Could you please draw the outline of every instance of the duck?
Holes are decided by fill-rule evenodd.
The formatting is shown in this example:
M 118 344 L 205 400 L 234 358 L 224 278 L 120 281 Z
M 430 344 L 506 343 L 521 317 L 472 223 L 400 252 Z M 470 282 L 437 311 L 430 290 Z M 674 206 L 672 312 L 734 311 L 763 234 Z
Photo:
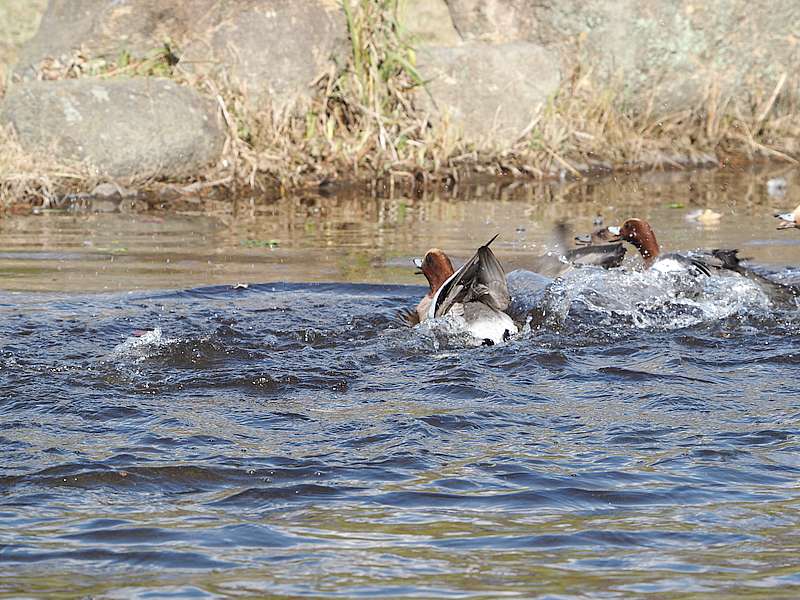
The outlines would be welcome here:
M 459 270 L 454 270 L 451 260 L 443 250 L 436 248 L 429 249 L 423 259 L 415 259 L 414 263 L 420 273 L 426 277 L 430 289 L 416 307 L 416 318 L 419 323 L 447 315 L 452 315 L 463 320 L 465 328 L 472 336 L 486 345 L 494 345 L 506 341 L 520 330 L 506 311 L 511 303 L 505 271 L 489 246 L 496 239 L 496 235 L 479 249 Z
M 611 236 L 606 227 L 595 229 L 590 235 L 575 236 L 574 241 L 581 247 L 575 248 L 569 248 L 570 227 L 564 221 L 555 225 L 555 235 L 561 255 L 568 265 L 581 266 L 598 266 L 606 269 L 619 266 L 625 257 L 626 252 L 622 243 L 611 240 Z
M 642 257 L 645 269 L 652 269 L 662 272 L 686 271 L 707 276 L 711 276 L 711 271 L 708 265 L 696 258 L 677 253 L 662 254 L 653 229 L 647 221 L 635 217 L 627 220 L 620 226 L 612 226 L 608 228 L 613 240 L 625 240 L 636 248 Z
M 778 225 L 777 229 L 780 230 L 796 228 L 800 229 L 800 204 L 794 210 L 788 213 L 776 213 L 774 216 L 783 222 Z
M 566 251 L 565 258 L 571 263 L 580 266 L 599 266 L 605 269 L 615 268 L 619 266 L 625 258 L 626 250 L 622 242 L 613 242 L 613 236 L 606 226 L 595 230 L 588 234 L 575 236 L 574 240 L 579 247 Z

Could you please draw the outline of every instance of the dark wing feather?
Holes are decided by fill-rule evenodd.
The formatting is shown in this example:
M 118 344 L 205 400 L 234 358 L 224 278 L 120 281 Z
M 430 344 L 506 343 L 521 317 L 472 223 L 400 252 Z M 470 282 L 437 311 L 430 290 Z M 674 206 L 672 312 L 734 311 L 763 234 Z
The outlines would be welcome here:
M 510 302 L 506 275 L 501 264 L 487 244 L 478 249 L 478 271 L 474 290 L 479 299 L 485 304 L 500 311 L 506 310 Z
M 435 300 L 436 304 L 434 312 L 434 317 L 439 317 L 446 313 L 453 304 L 464 301 L 468 290 L 466 284 L 474 280 L 475 273 L 477 270 L 478 254 L 477 253 L 445 282 L 437 293 Z
M 496 234 L 492 239 L 478 249 L 474 256 L 460 268 L 442 287 L 437 295 L 434 315 L 438 317 L 446 313 L 452 305 L 459 302 L 480 301 L 491 307 L 501 311 L 506 309 L 510 303 L 506 277 L 503 267 L 488 246 L 497 238 Z
M 711 276 L 711 271 L 708 264 L 699 259 L 695 258 L 690 258 L 690 263 L 696 268 L 703 274 L 707 276 Z

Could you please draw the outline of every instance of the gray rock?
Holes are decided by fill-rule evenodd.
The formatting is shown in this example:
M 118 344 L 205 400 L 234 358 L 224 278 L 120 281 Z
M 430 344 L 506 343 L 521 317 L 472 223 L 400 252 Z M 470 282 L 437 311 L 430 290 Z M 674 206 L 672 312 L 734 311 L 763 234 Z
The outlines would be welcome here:
M 462 40 L 452 21 L 446 0 L 398 0 L 398 19 L 413 44 L 440 45 L 458 45 Z
M 770 93 L 783 73 L 797 74 L 800 61 L 800 35 L 796 29 L 800 19 L 800 4 L 794 0 L 720 0 L 710 4 L 690 0 L 562 0 L 558 2 L 519 0 L 447 0 L 453 23 L 463 39 L 498 42 L 527 41 L 542 45 L 559 54 L 562 66 L 566 68 L 577 63 L 594 68 L 599 82 L 615 86 L 620 82 L 632 106 L 646 107 L 652 98 L 658 99 L 653 112 L 669 113 L 695 106 L 704 99 L 711 84 L 715 85 L 722 96 L 745 100 L 753 91 Z
M 29 82 L 18 85 L 8 94 L 0 108 L 0 123 L 13 125 L 23 146 L 30 151 L 51 151 L 66 159 L 84 161 L 96 169 L 99 175 L 114 177 L 156 177 L 190 175 L 219 158 L 224 141 L 224 135 L 218 124 L 216 108 L 193 91 L 165 79 L 137 78 L 126 80 L 97 80 L 87 79 L 51 82 Z
M 699 3 L 689 0 L 626 0 L 616 3 L 594 0 L 589 3 L 595 16 L 590 27 L 585 27 L 587 37 L 583 50 L 583 62 L 599 62 L 600 74 L 622 73 L 625 86 L 631 98 L 639 104 L 645 104 L 651 96 L 657 98 L 656 113 L 669 113 L 694 106 L 703 101 L 711 85 L 716 86 L 723 98 L 730 97 L 734 100 L 747 99 L 752 92 L 771 92 L 782 73 L 796 74 L 799 57 L 797 24 L 800 20 L 800 4 L 794 0 L 722 0 L 712 3 Z M 570 0 L 576 7 L 577 0 Z M 568 19 L 562 13 L 560 19 Z
M 226 75 L 246 86 L 253 99 L 259 101 L 267 94 L 273 94 L 280 104 L 298 95 L 308 95 L 308 84 L 330 64 L 331 57 L 344 51 L 347 34 L 345 21 L 338 0 L 170 0 L 127 0 L 123 2 L 104 0 L 50 0 L 37 35 L 22 48 L 15 73 L 24 78 L 32 78 L 38 65 L 48 58 L 70 57 L 79 47 L 88 59 L 104 58 L 114 60 L 125 50 L 135 57 L 145 56 L 161 48 L 167 39 L 182 60 L 178 67 L 198 72 L 225 71 Z
M 537 13 L 541 11 L 541 3 L 528 0 L 447 0 L 448 5 L 454 27 L 465 41 L 483 41 L 500 43 L 527 40 L 541 42 L 536 36 L 537 20 Z
M 248 98 L 259 103 L 268 95 L 281 105 L 298 97 L 310 96 L 309 84 L 328 68 L 333 58 L 346 50 L 346 24 L 338 5 L 330 0 L 326 3 L 319 0 L 273 0 L 268 2 L 243 2 L 237 3 L 235 10 L 229 9 L 217 26 L 207 32 L 204 42 L 190 45 L 184 56 L 188 63 L 199 66 L 208 65 L 224 69 L 227 76 L 244 87 L 252 97 Z
M 135 190 L 126 188 L 116 183 L 105 182 L 99 184 L 90 192 L 90 196 L 96 199 L 113 199 L 131 197 L 135 197 L 137 192 Z
M 515 141 L 529 124 L 537 108 L 559 87 L 560 75 L 557 55 L 535 44 L 524 42 L 507 44 L 493 44 L 471 43 L 453 47 L 426 47 L 418 52 L 418 67 L 422 77 L 429 81 L 427 89 L 430 94 L 420 93 L 418 98 L 429 112 L 441 118 L 446 112 L 453 124 L 462 129 L 465 137 L 473 141 L 486 140 L 503 144 Z

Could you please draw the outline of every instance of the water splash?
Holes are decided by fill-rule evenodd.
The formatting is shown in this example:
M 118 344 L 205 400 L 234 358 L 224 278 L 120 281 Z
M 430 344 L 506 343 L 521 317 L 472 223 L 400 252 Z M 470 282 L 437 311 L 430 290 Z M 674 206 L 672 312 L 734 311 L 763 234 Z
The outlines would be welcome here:
M 544 323 L 554 326 L 564 324 L 567 319 L 578 320 L 595 315 L 605 318 L 605 324 L 656 330 L 675 330 L 724 319 L 734 315 L 761 313 L 770 309 L 770 301 L 762 289 L 752 281 L 734 274 L 708 277 L 699 277 L 687 272 L 663 272 L 652 269 L 645 271 L 622 269 L 606 271 L 594 268 L 583 268 L 570 271 L 553 283 L 545 292 L 540 305 L 545 316 Z

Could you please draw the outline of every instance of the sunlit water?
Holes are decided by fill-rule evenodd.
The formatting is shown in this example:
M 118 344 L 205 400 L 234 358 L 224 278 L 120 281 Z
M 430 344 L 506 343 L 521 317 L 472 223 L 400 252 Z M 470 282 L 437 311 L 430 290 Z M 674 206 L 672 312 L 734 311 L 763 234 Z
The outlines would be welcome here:
M 552 224 L 566 216 L 578 231 L 588 230 L 597 211 L 610 223 L 635 215 L 651 219 L 663 245 L 672 250 L 736 245 L 767 273 L 786 282 L 800 282 L 800 231 L 775 232 L 771 213 L 800 204 L 794 172 L 785 198 L 769 196 L 764 189 L 770 174 L 706 173 L 501 191 L 491 185 L 459 198 L 295 200 L 209 216 L 165 214 L 54 214 L 8 219 L 2 223 L 0 325 L 0 597 L 194 598 L 239 597 L 699 598 L 703 597 L 796 598 L 800 589 L 800 312 L 793 306 L 776 307 L 757 285 L 736 276 L 697 279 L 638 272 L 633 260 L 620 272 L 578 269 L 551 283 L 526 271 L 551 245 Z M 506 345 L 473 347 L 445 321 L 412 330 L 397 317 L 424 294 L 409 259 L 435 243 L 461 259 L 499 230 L 496 252 L 509 268 L 515 315 L 528 325 Z M 698 204 L 724 213 L 719 225 L 704 228 L 683 219 Z

